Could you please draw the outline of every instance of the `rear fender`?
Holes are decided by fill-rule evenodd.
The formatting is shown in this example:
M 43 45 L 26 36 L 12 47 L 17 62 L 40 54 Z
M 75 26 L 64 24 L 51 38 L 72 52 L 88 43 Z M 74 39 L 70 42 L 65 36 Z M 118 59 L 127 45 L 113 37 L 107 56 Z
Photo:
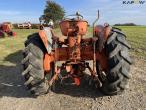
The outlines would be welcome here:
M 49 28 L 44 28 L 44 29 L 39 31 L 39 35 L 46 49 L 48 54 L 50 54 L 52 50 L 52 45 L 53 41 L 52 38 L 53 36 L 51 28 L 47 27 Z
M 109 26 L 107 26 L 97 25 L 94 30 L 95 30 L 94 34 L 95 32 L 95 37 L 98 37 L 97 46 L 99 47 L 97 47 L 99 52 L 101 52 L 104 46 L 105 41 L 106 42 L 109 35 L 111 31 L 111 27 Z
M 53 36 L 51 28 L 44 28 L 44 29 L 39 31 L 39 35 L 47 51 L 44 55 L 44 59 L 43 63 L 44 71 L 48 73 L 49 72 L 51 67 L 50 66 L 52 61 L 53 63 L 54 59 L 54 55 L 52 53 L 52 47 L 53 43 L 52 45 L 53 41 L 52 38 Z
M 112 28 L 109 26 L 107 26 L 97 25 L 94 30 L 96 31 L 94 32 L 96 37 L 100 37 L 101 35 L 106 41 L 110 33 Z

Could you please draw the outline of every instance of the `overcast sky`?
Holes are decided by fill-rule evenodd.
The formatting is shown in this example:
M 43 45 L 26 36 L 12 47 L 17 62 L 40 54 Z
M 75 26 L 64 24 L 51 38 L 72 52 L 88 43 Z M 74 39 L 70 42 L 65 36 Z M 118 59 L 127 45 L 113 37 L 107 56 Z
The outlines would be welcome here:
M 93 22 L 96 17 L 98 8 L 100 11 L 100 19 L 99 23 L 104 24 L 102 23 L 106 22 L 110 24 L 123 23 L 131 22 L 142 25 L 146 25 L 146 2 L 143 4 L 123 4 L 122 1 L 124 0 L 53 0 L 55 1 L 61 5 L 65 9 L 66 13 L 66 15 L 68 14 L 72 14 L 78 11 L 83 15 L 85 19 L 89 21 L 90 25 Z M 45 6 L 46 2 L 46 0 L 0 0 L 0 22 L 6 21 L 10 21 L 14 23 L 18 23 L 25 22 L 29 21 L 33 23 L 37 23 L 39 22 L 38 18 L 43 14 L 43 10 Z

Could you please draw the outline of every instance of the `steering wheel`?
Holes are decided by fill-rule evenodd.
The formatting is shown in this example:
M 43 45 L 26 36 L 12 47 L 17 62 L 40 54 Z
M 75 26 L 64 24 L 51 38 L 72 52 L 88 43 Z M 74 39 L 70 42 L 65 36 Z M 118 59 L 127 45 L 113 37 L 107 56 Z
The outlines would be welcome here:
M 80 14 L 78 13 L 80 12 L 76 12 L 76 14 L 66 16 L 65 18 L 64 16 L 64 20 L 82 20 L 83 18 L 84 17 Z M 73 18 L 68 18 L 71 17 Z

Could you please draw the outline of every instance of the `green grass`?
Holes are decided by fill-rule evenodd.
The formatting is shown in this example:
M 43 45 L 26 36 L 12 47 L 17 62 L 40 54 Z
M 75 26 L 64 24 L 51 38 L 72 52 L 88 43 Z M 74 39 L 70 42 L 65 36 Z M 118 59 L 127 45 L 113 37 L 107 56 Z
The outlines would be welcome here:
M 27 36 L 33 33 L 39 31 L 37 30 L 32 30 L 34 29 L 29 30 L 25 29 L 14 29 L 16 30 L 12 30 L 17 33 L 17 36 L 14 38 L 8 38 L 0 39 L 0 65 L 4 65 L 13 64 L 11 61 L 15 60 L 20 57 L 20 51 L 21 50 L 24 48 L 24 41 L 26 40 Z M 130 43 L 132 47 L 131 54 L 135 56 L 142 57 L 146 58 L 146 27 L 142 26 L 122 26 L 117 28 L 121 28 L 127 36 L 127 39 L 129 43 Z M 91 31 L 92 33 L 92 28 L 89 28 L 86 36 L 92 37 Z M 55 29 L 54 31 L 57 35 L 61 35 L 60 31 L 59 29 Z M 11 55 L 12 55 L 9 59 L 9 61 L 7 57 Z M 19 53 L 19 54 L 13 54 L 15 53 Z
M 7 65 L 12 62 L 10 62 L 11 59 L 7 60 L 6 61 L 7 57 L 7 56 L 12 55 L 10 54 L 16 53 L 18 52 L 24 48 L 24 42 L 29 34 L 31 34 L 38 31 L 39 30 L 20 30 L 16 29 L 18 30 L 12 30 L 17 33 L 17 36 L 15 37 L 11 37 L 1 38 L 0 41 L 0 64 L 2 64 L 4 65 L 5 64 Z M 13 61 L 13 59 L 17 60 L 16 59 L 21 56 L 18 56 L 21 54 L 15 54 L 12 58 Z
M 127 39 L 130 44 L 131 44 L 132 48 L 131 52 L 134 56 L 138 56 L 145 57 L 146 59 L 146 26 L 120 26 L 117 28 L 121 28 L 126 35 L 127 35 Z

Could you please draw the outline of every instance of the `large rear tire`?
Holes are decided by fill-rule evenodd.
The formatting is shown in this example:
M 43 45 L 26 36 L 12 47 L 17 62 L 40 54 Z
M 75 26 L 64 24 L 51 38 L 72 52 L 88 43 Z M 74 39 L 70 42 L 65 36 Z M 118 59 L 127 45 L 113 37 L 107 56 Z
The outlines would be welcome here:
M 105 45 L 106 53 L 108 56 L 108 72 L 106 78 L 106 79 L 103 83 L 103 85 L 101 89 L 104 94 L 108 95 L 112 95 L 121 94 L 128 86 L 128 80 L 130 77 L 129 73 L 130 69 L 130 65 L 132 64 L 131 60 L 129 56 L 129 52 L 130 47 L 126 40 L 126 37 L 123 32 L 120 31 L 122 30 L 115 28 L 113 28 Z
M 24 67 L 24 71 L 22 72 L 22 76 L 23 75 L 25 79 L 25 83 L 24 83 L 28 88 L 32 94 L 36 96 L 41 95 L 48 93 L 49 88 L 48 79 L 46 78 L 52 78 L 50 77 L 51 75 L 52 74 L 48 74 L 46 75 L 50 75 L 46 77 L 45 72 L 44 74 L 43 64 L 44 54 L 46 51 L 44 46 L 38 34 L 39 33 L 35 33 L 35 34 L 30 35 L 26 41 L 25 44 L 25 48 L 23 52 L 24 57 L 22 61 L 23 67 Z

